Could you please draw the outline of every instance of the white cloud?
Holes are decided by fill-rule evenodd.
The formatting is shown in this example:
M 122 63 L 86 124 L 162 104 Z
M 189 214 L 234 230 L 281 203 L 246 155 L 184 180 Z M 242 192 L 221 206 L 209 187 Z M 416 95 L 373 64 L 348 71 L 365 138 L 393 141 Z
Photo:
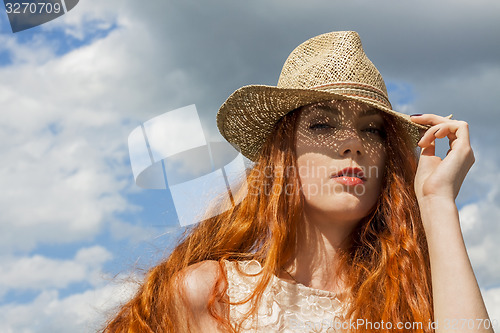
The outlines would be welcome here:
M 51 47 L 50 42 L 43 38 L 33 38 L 32 42 L 28 44 L 20 43 L 15 39 L 8 35 L 4 34 L 0 34 L 0 51 L 8 52 L 10 60 L 14 65 L 24 63 L 37 64 L 45 62 L 53 58 L 54 56 L 54 51 Z M 35 46 L 40 52 L 35 56 L 32 50 Z
M 26 304 L 8 304 L 0 306 L 0 331 L 7 333 L 16 333 L 20 332 L 27 333 L 41 332 L 62 333 L 70 332 L 75 333 L 93 332 L 102 327 L 104 323 L 114 311 L 115 307 L 129 299 L 136 290 L 137 285 L 131 281 L 119 284 L 102 284 L 97 288 L 65 297 L 61 297 L 56 290 L 50 289 L 43 291 L 33 302 Z
M 496 330 L 500 329 L 500 287 L 495 287 L 497 288 L 492 288 L 487 290 L 483 290 L 483 298 L 485 302 L 491 322 L 494 324 L 493 327 Z
M 149 103 L 151 94 L 156 94 L 160 85 L 154 81 L 164 81 L 164 77 L 152 77 L 152 70 L 147 68 L 151 58 L 148 38 L 136 38 L 144 47 L 127 43 L 137 30 L 117 29 L 104 38 L 61 57 L 43 61 L 37 60 L 37 52 L 27 52 L 28 46 L 11 43 L 7 48 L 15 54 L 23 53 L 23 60 L 0 69 L 0 102 L 2 106 L 2 120 L 0 124 L 0 152 L 4 162 L 0 166 L 0 185 L 3 190 L 0 194 L 0 248 L 10 251 L 16 250 L 29 251 L 41 243 L 65 243 L 92 238 L 103 229 L 105 222 L 111 220 L 115 214 L 135 209 L 122 194 L 131 185 L 126 144 L 127 133 L 139 123 L 148 118 L 147 112 L 157 107 Z
M 112 258 L 111 252 L 100 246 L 94 246 L 80 249 L 71 260 L 58 260 L 36 255 L 30 257 L 12 258 L 1 258 L 0 270 L 2 274 L 0 278 L 0 295 L 7 290 L 34 291 L 38 294 L 34 300 L 26 303 L 11 302 L 0 305 L 0 332 L 86 332 L 97 331 L 114 312 L 116 307 L 128 300 L 137 289 L 137 278 L 133 275 L 126 278 L 119 276 L 113 279 L 103 272 L 103 265 Z M 88 288 L 84 291 L 73 293 L 66 296 L 61 296 L 60 290 L 66 289 L 73 284 L 83 284 Z
M 8 290 L 28 290 L 41 291 L 49 289 L 62 289 L 76 283 L 87 283 L 95 286 L 102 282 L 102 267 L 105 262 L 109 261 L 112 257 L 111 253 L 101 246 L 95 246 L 90 248 L 83 248 L 78 251 L 73 259 L 67 260 L 63 260 L 53 259 L 39 255 L 34 255 L 30 257 L 4 257 L 0 262 L 0 269 L 3 273 L 0 277 L 0 295 Z
M 487 154 L 489 148 L 486 144 L 483 146 L 476 147 L 476 162 L 466 179 L 463 189 L 465 198 L 461 200 L 467 202 L 459 211 L 462 229 L 470 258 L 480 285 L 486 288 L 500 284 L 500 262 L 493 256 L 500 252 L 500 246 L 498 242 L 500 238 L 500 226 L 498 222 L 500 219 L 500 171 L 496 162 L 499 156 Z
M 91 35 L 96 32 L 109 29 L 117 20 L 124 17 L 123 13 L 121 13 L 121 9 L 124 8 L 119 1 L 108 0 L 106 1 L 92 3 L 81 1 L 71 11 L 56 19 L 41 26 L 42 30 L 49 31 L 56 29 L 62 29 L 66 35 L 82 40 L 87 36 Z

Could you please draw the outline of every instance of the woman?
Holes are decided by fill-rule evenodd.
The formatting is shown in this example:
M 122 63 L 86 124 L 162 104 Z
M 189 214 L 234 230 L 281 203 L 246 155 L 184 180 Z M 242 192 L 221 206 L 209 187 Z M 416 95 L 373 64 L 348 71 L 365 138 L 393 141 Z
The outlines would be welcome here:
M 449 330 L 489 332 L 488 316 L 463 243 L 455 199 L 467 172 L 474 162 L 466 123 L 430 114 L 407 116 L 392 110 L 381 74 L 364 54 L 359 37 L 355 32 L 333 32 L 312 38 L 295 49 L 285 63 L 277 87 L 248 85 L 234 92 L 221 107 L 217 116 L 218 127 L 224 137 L 255 163 L 236 196 L 246 195 L 241 202 L 223 213 L 202 222 L 186 235 L 166 260 L 151 270 L 134 298 L 122 307 L 119 313 L 106 327 L 105 332 L 202 332 L 271 331 L 294 332 L 371 331 L 440 332 Z M 434 140 L 449 137 L 450 150 L 444 159 L 434 156 Z M 418 161 L 415 152 L 416 142 L 422 149 Z

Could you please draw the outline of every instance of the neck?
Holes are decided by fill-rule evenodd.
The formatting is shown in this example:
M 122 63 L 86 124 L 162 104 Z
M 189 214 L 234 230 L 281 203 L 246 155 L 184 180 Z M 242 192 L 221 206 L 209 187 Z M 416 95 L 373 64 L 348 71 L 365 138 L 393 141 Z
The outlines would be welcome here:
M 349 236 L 352 231 L 359 221 L 337 221 L 330 218 L 323 219 L 313 216 L 304 212 L 297 235 L 297 243 L 294 257 L 284 265 L 284 269 L 293 277 L 292 279 L 307 286 L 318 289 L 338 292 L 343 288 L 337 271 L 338 257 L 339 251 L 344 250 L 348 245 Z M 284 277 L 289 278 L 286 274 Z

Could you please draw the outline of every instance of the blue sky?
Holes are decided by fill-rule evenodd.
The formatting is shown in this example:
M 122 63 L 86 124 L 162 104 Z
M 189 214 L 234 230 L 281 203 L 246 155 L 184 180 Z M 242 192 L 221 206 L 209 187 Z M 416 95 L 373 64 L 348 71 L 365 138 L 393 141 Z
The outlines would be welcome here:
M 131 276 L 140 278 L 142 271 L 164 256 L 182 231 L 168 191 L 142 189 L 135 185 L 128 155 L 127 138 L 135 127 L 163 113 L 192 104 L 196 104 L 207 141 L 221 140 L 215 125 L 215 112 L 233 90 L 248 84 L 276 84 L 282 64 L 293 48 L 310 37 L 333 30 L 355 30 L 359 32 L 366 52 L 384 76 L 394 108 L 407 113 L 433 112 L 445 116 L 453 112 L 455 118 L 469 121 L 476 161 L 457 200 L 468 250 L 492 318 L 500 319 L 500 265 L 492 255 L 499 253 L 500 177 L 498 146 L 500 139 L 495 123 L 499 120 L 500 88 L 497 83 L 500 76 L 499 4 L 492 0 L 479 0 L 479 4 L 456 3 L 446 0 L 439 4 L 426 0 L 418 3 L 343 4 L 287 1 L 239 3 L 219 0 L 205 4 L 171 1 L 139 3 L 131 1 L 108 0 L 104 2 L 85 0 L 65 15 L 49 23 L 15 34 L 11 32 L 5 12 L 0 13 L 0 125 L 0 188 L 0 271 L 0 332 L 89 332 L 101 326 L 108 310 L 128 298 L 136 286 L 129 282 L 119 282 Z

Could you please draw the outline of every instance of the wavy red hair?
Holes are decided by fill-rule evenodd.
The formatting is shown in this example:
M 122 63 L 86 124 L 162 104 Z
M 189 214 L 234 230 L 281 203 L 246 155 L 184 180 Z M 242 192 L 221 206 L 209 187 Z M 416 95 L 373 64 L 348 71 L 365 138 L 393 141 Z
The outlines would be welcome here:
M 275 126 L 273 135 L 269 137 L 252 169 L 245 175 L 248 193 L 239 204 L 216 216 L 205 220 L 185 232 L 170 255 L 162 262 L 151 269 L 134 297 L 120 309 L 117 315 L 108 322 L 102 332 L 189 332 L 191 325 L 189 312 L 185 308 L 178 277 L 188 266 L 206 260 L 217 260 L 223 273 L 223 260 L 240 260 L 257 259 L 263 267 L 262 278 L 251 295 L 252 307 L 248 317 L 256 314 L 258 303 L 266 286 L 273 274 L 277 274 L 283 265 L 292 258 L 304 199 L 300 191 L 300 181 L 297 174 L 285 170 L 296 170 L 295 141 L 296 126 L 301 109 L 285 115 Z M 348 319 L 355 320 L 361 318 L 371 322 L 385 322 L 422 323 L 420 328 L 403 330 L 407 332 L 431 332 L 427 322 L 433 320 L 429 261 L 426 240 L 413 187 L 417 161 L 415 150 L 400 123 L 392 117 L 382 113 L 386 123 L 387 138 L 386 143 L 387 158 L 383 190 L 372 213 L 362 220 L 351 236 L 351 246 L 339 256 L 339 270 L 346 282 L 346 289 L 349 299 Z M 227 332 L 239 332 L 239 327 L 230 321 L 227 312 L 216 311 L 216 302 L 229 303 L 224 293 L 227 289 L 227 279 L 225 274 L 220 274 L 213 289 L 209 304 L 210 313 Z M 393 328 L 377 330 L 381 332 L 394 332 Z M 217 201 L 217 205 L 229 203 Z

